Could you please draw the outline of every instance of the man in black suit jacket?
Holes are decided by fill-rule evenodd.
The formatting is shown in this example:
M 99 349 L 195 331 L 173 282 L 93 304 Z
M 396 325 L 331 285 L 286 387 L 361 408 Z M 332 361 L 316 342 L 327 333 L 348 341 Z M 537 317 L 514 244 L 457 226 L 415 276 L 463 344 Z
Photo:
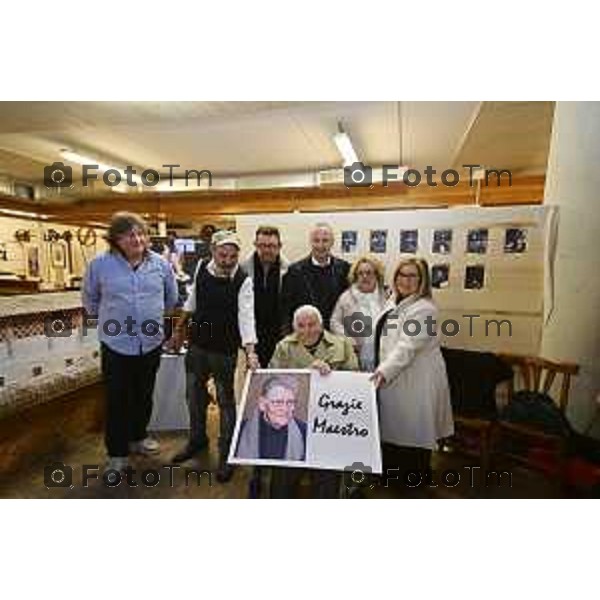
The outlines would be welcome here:
M 318 223 L 310 232 L 311 251 L 310 255 L 290 265 L 283 282 L 282 298 L 284 327 L 285 333 L 291 332 L 292 316 L 296 309 L 304 305 L 309 304 L 318 308 L 322 316 L 324 328 L 329 330 L 330 318 L 338 298 L 349 287 L 348 276 L 351 264 L 330 254 L 334 241 L 334 234 L 331 226 L 325 223 Z

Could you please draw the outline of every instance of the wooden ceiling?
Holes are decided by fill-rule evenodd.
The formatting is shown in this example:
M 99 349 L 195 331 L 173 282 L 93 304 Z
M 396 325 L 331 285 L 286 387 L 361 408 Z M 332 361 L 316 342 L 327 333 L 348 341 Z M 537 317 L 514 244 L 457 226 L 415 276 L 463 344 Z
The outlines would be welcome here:
M 527 173 L 545 173 L 554 106 L 552 102 L 383 102 L 0 102 L 0 172 L 26 182 L 41 183 L 44 165 L 60 160 L 60 149 L 67 148 L 111 164 L 161 170 L 161 165 L 176 163 L 183 169 L 210 169 L 214 176 L 232 176 L 286 173 L 307 173 L 341 166 L 341 160 L 332 138 L 340 121 L 351 136 L 360 159 L 369 165 L 402 164 L 421 169 L 430 164 L 439 171 L 469 163 Z

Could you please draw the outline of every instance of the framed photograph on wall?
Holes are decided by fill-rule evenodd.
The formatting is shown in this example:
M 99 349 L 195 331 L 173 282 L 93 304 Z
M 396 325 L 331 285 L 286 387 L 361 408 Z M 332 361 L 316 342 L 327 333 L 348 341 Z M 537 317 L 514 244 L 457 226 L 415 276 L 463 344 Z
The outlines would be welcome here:
M 400 242 L 399 247 L 400 253 L 409 253 L 413 254 L 417 253 L 418 247 L 418 230 L 415 229 L 411 230 L 400 230 Z
M 477 229 L 469 230 L 467 236 L 467 242 L 466 253 L 485 254 L 487 251 L 488 240 L 489 234 L 488 229 L 480 228 L 482 229 Z
M 472 265 L 466 267 L 465 273 L 465 277 L 464 286 L 465 290 L 479 290 L 484 288 L 485 282 L 485 269 L 484 265 Z
M 437 265 L 433 265 L 431 268 L 431 284 L 432 288 L 437 289 L 442 289 L 448 287 L 449 283 L 449 270 L 450 266 L 447 264 L 441 264 Z
M 441 229 L 437 230 L 434 230 L 433 234 L 432 249 L 432 254 L 450 254 L 452 249 L 452 241 L 453 233 L 451 229 Z
M 370 235 L 370 252 L 375 253 L 386 253 L 387 249 L 387 230 L 371 230 Z
M 348 230 L 342 231 L 341 238 L 341 249 L 342 253 L 352 253 L 356 252 L 357 248 L 358 240 L 358 232 L 354 230 Z
M 505 234 L 504 253 L 524 253 L 527 249 L 527 229 L 521 228 L 506 228 Z

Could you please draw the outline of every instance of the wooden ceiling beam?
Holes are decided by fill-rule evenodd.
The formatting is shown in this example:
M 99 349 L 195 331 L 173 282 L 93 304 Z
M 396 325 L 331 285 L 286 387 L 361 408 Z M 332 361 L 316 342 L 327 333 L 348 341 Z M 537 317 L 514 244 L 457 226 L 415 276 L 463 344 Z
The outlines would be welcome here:
M 290 212 L 297 210 L 304 212 L 363 210 L 390 210 L 424 208 L 441 208 L 476 204 L 476 189 L 464 181 L 453 187 L 447 187 L 440 184 L 436 187 L 421 186 L 411 187 L 401 184 L 391 184 L 386 188 L 377 183 L 371 188 L 361 187 L 351 188 L 335 185 L 316 188 L 290 188 L 280 189 L 170 193 L 147 193 L 124 195 L 114 193 L 83 198 L 66 204 L 32 202 L 0 195 L 0 207 L 49 215 L 49 220 L 74 223 L 106 222 L 111 214 L 119 210 L 127 210 L 149 216 L 152 220 L 160 216 L 169 220 L 203 220 L 211 216 L 233 216 L 243 214 Z M 481 187 L 479 202 L 481 206 L 504 206 L 514 204 L 542 204 L 545 176 L 519 176 L 513 174 L 512 187 L 505 182 L 499 187 L 495 185 Z

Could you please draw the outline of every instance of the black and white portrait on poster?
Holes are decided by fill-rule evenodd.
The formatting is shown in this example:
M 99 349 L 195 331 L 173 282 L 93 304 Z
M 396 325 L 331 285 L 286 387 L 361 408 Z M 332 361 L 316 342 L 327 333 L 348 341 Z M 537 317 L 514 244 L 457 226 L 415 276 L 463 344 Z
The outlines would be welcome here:
M 467 247 L 466 249 L 467 253 L 484 254 L 487 252 L 488 238 L 488 229 L 483 228 L 477 229 L 469 230 L 467 236 Z
M 465 279 L 464 288 L 468 290 L 479 290 L 484 287 L 485 279 L 485 267 L 482 265 L 473 265 L 471 266 L 467 266 L 465 272 Z
M 246 396 L 235 454 L 239 459 L 264 459 L 294 461 L 304 461 L 306 456 L 306 438 L 310 373 L 298 371 L 271 373 L 267 370 L 252 374 Z
M 453 233 L 451 229 L 442 229 L 438 230 L 434 230 L 433 234 L 432 249 L 432 254 L 450 254 L 452 249 L 452 241 Z
M 371 230 L 370 235 L 370 252 L 375 253 L 385 253 L 387 248 L 387 230 Z
M 527 249 L 527 229 L 521 228 L 507 228 L 505 234 L 504 253 L 524 253 Z
M 400 230 L 400 242 L 399 247 L 400 253 L 409 253 L 413 254 L 417 253 L 418 249 L 418 230 L 415 229 L 411 230 Z
M 267 369 L 248 372 L 228 459 L 229 463 L 342 470 L 356 463 L 362 463 L 374 473 L 381 473 L 381 455 L 375 389 L 368 373 L 334 371 L 323 377 L 316 370 L 298 369 Z
M 358 232 L 353 230 L 342 231 L 341 238 L 341 247 L 342 253 L 353 253 L 357 251 L 358 237 Z
M 441 264 L 437 265 L 433 265 L 431 269 L 431 284 L 433 288 L 438 289 L 442 289 L 448 287 L 449 281 L 449 268 L 450 268 L 448 264 Z

